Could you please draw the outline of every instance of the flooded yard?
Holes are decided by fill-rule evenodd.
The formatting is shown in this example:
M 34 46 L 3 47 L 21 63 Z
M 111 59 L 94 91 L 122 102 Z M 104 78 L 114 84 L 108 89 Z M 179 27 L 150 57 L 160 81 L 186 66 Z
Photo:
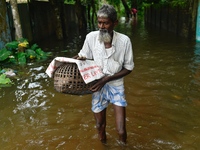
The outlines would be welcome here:
M 108 141 L 107 145 L 103 145 L 99 142 L 92 111 L 91 110 L 91 95 L 70 95 L 60 93 L 54 90 L 53 83 L 53 79 L 48 77 L 45 73 L 46 68 L 54 57 L 61 56 L 70 57 L 75 55 L 81 47 L 82 42 L 78 37 L 73 40 L 67 42 L 61 41 L 45 41 L 39 44 L 46 51 L 50 51 L 54 54 L 47 60 L 42 62 L 30 63 L 23 67 L 12 66 L 17 70 L 22 72 L 17 79 L 13 79 L 15 84 L 10 87 L 0 88 L 0 149 L 5 150 L 33 150 L 38 149 L 45 150 L 82 150 L 86 149 L 91 150 L 122 150 L 138 150 L 154 150 L 158 149 L 173 150 L 197 150 L 200 146 L 200 61 L 200 43 L 182 38 L 170 33 L 158 30 L 154 27 L 147 26 L 141 21 L 132 21 L 128 23 L 121 23 L 116 30 L 126 34 L 131 38 L 133 45 L 135 67 L 132 73 L 125 77 L 126 98 L 128 102 L 127 111 L 127 127 L 128 141 L 126 146 L 122 147 L 118 145 L 117 140 L 118 137 L 115 128 L 115 121 L 113 117 L 114 113 L 111 105 L 109 105 L 107 115 L 107 133 Z

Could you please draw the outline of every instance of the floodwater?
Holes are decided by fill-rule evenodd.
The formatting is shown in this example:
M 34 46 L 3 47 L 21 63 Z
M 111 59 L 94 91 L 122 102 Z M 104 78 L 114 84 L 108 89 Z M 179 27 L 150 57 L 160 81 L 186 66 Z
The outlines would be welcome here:
M 120 146 L 117 142 L 118 137 L 115 128 L 115 123 L 112 105 L 109 105 L 107 113 L 107 133 L 108 141 L 107 145 L 102 145 L 97 138 L 97 132 L 95 128 L 95 123 L 91 109 L 91 95 L 82 95 L 82 96 L 63 94 L 54 90 L 53 85 L 53 79 L 49 78 L 45 73 L 46 68 L 53 58 L 57 56 L 63 56 L 70 57 L 74 55 L 81 46 L 79 36 L 68 43 L 47 41 L 39 44 L 44 50 L 53 52 L 53 56 L 44 62 L 30 63 L 23 67 L 16 67 L 21 72 L 18 79 L 12 79 L 16 83 L 10 87 L 2 88 L 0 90 L 0 149 L 5 150 L 70 150 L 152 150 L 160 149 L 165 150 L 197 150 L 200 146 L 200 48 L 200 44 L 177 36 L 173 34 L 158 30 L 154 27 L 147 26 L 141 21 L 132 21 L 128 23 L 122 23 L 115 29 L 126 34 L 131 38 L 133 43 L 135 67 L 133 72 L 125 77 L 126 98 L 128 102 L 127 111 L 127 127 L 128 141 L 126 146 Z

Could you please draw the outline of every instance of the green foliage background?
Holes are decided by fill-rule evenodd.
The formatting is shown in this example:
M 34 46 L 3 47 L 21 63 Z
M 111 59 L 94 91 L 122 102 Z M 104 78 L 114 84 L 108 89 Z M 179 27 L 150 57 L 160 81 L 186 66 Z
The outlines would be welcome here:
M 0 63 L 7 63 L 18 64 L 22 65 L 27 63 L 27 61 L 28 61 L 35 60 L 33 61 L 43 60 L 47 58 L 51 53 L 44 52 L 37 44 L 33 44 L 32 46 L 29 46 L 29 44 L 27 40 L 25 39 L 19 39 L 21 40 L 17 41 L 8 42 L 3 49 L 0 50 Z M 20 51 L 21 48 L 24 51 Z

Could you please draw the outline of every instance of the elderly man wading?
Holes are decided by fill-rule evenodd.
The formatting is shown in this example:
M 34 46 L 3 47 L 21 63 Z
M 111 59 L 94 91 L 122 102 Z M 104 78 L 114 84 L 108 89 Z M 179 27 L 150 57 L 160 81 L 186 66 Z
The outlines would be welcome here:
M 89 89 L 93 92 L 92 97 L 92 109 L 96 122 L 96 127 L 98 131 L 99 138 L 102 143 L 106 143 L 106 110 L 110 102 L 113 106 L 116 123 L 116 128 L 119 135 L 119 144 L 125 144 L 127 139 L 126 122 L 126 110 L 127 102 L 125 98 L 124 89 L 124 84 L 123 77 L 129 74 L 133 70 L 134 66 L 133 59 L 132 44 L 128 36 L 114 31 L 114 27 L 118 24 L 117 13 L 114 7 L 106 4 L 101 7 L 97 13 L 98 25 L 99 31 L 93 31 L 88 34 L 87 35 L 82 48 L 78 54 L 72 58 L 84 60 L 85 59 L 92 59 L 99 65 L 100 65 L 105 76 L 102 78 L 93 86 Z

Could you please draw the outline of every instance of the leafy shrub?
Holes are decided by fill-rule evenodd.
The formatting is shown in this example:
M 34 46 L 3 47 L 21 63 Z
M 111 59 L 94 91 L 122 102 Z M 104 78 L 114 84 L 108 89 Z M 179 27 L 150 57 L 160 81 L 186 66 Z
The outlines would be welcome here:
M 4 48 L 0 50 L 0 62 L 7 63 L 24 64 L 28 63 L 26 62 L 32 60 L 38 61 L 36 60 L 43 60 L 47 58 L 50 54 L 50 53 L 45 52 L 36 44 L 32 44 L 34 45 L 30 46 L 28 41 L 25 39 L 21 39 L 18 41 L 13 41 L 6 44 Z

